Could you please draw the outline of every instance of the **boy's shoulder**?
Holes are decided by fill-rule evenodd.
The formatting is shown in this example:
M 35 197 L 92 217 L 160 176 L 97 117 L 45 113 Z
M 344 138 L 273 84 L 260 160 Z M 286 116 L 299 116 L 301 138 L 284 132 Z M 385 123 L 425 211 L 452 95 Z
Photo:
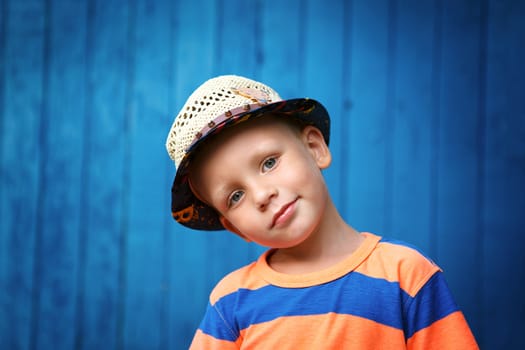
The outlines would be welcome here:
M 424 267 L 428 269 L 439 269 L 436 263 L 422 250 L 418 247 L 404 241 L 385 237 L 381 237 L 378 243 L 377 250 L 385 257 L 394 260 L 400 264 L 413 265 L 419 268 Z
M 233 293 L 241 289 L 257 289 L 268 284 L 255 272 L 257 261 L 251 263 L 231 272 L 222 278 L 213 289 L 210 295 L 210 302 L 213 306 L 220 298 Z M 259 258 L 259 260 L 263 258 L 264 254 Z
M 370 276 L 384 279 L 390 282 L 399 283 L 400 287 L 412 296 L 416 294 L 425 283 L 436 273 L 441 271 L 440 267 L 435 263 L 423 252 L 419 248 L 400 240 L 381 237 L 374 250 L 362 265 L 360 265 L 356 271 Z

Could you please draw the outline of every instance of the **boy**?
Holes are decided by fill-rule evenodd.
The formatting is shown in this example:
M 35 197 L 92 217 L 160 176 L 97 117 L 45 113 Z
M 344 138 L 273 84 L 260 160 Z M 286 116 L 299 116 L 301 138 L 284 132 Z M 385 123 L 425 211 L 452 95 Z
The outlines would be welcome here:
M 174 122 L 167 140 L 167 150 L 177 167 L 172 189 L 172 213 L 176 221 L 188 227 L 203 230 L 227 229 L 245 239 L 271 248 L 255 262 L 229 274 L 212 291 L 208 308 L 191 345 L 192 349 L 475 349 L 477 345 L 463 316 L 454 302 L 439 268 L 415 250 L 401 243 L 393 242 L 369 233 L 359 233 L 342 219 L 330 197 L 321 171 L 330 165 L 328 113 L 319 102 L 309 99 L 282 100 L 274 90 L 263 84 L 239 76 L 222 76 L 207 81 L 191 95 Z

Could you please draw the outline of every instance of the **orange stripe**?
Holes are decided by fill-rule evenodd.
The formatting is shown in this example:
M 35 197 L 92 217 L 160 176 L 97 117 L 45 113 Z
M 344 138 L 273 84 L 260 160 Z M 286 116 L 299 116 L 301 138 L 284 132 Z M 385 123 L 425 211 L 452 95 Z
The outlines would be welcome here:
M 409 349 L 423 349 L 427 350 L 442 349 L 459 349 L 464 350 L 479 349 L 475 339 L 462 313 L 457 311 L 440 320 L 435 322 L 430 326 L 421 330 L 416 333 L 408 340 Z
M 269 322 L 253 325 L 241 332 L 241 337 L 247 340 L 242 343 L 242 349 L 299 349 L 303 350 L 310 349 L 401 349 L 405 347 L 405 341 L 403 331 L 377 323 L 367 319 L 349 315 L 330 314 L 303 316 L 283 317 Z
M 427 282 L 432 275 L 440 269 L 414 249 L 400 245 L 383 242 L 377 245 L 375 252 L 368 257 L 356 270 L 358 272 L 374 278 L 378 278 L 385 279 L 391 282 L 399 282 L 401 288 L 411 296 L 414 297 L 422 286 Z M 400 271 L 404 271 L 401 277 Z
M 255 290 L 269 284 L 263 280 L 253 271 L 255 263 L 251 264 L 233 272 L 224 277 L 217 285 L 210 295 L 210 302 L 213 306 L 218 300 L 224 296 L 235 292 L 239 289 L 246 289 Z
M 219 349 L 223 350 L 234 349 L 236 350 L 240 348 L 241 344 L 240 343 L 240 339 L 237 340 L 237 342 L 233 342 L 222 340 L 217 339 L 204 333 L 199 329 L 195 334 L 194 338 L 190 346 L 189 350 L 201 350 L 205 349 L 208 350 Z

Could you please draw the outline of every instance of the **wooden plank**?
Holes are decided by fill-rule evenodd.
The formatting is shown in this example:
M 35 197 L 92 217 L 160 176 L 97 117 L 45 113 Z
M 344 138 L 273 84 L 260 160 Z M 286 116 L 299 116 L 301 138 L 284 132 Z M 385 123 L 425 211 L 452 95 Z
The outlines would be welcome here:
M 391 188 L 391 200 L 388 204 L 391 209 L 391 228 L 384 234 L 416 245 L 424 251 L 430 252 L 430 236 L 434 231 L 432 196 L 436 194 L 432 191 L 434 172 L 435 136 L 437 132 L 435 128 L 436 113 L 435 72 L 439 61 L 434 58 L 436 43 L 436 23 L 440 20 L 439 15 L 435 13 L 434 1 L 400 0 L 394 9 L 395 25 L 392 29 L 395 33 L 392 62 L 393 84 L 388 104 L 389 115 L 392 120 L 391 137 L 392 147 L 390 164 L 392 173 L 390 182 Z
M 345 22 L 344 14 L 345 0 L 332 0 L 328 1 L 307 1 L 300 7 L 302 20 L 300 31 L 298 36 L 301 49 L 299 60 L 303 62 L 297 67 L 301 78 L 299 96 L 313 98 L 319 101 L 326 107 L 331 118 L 330 148 L 333 159 L 331 166 L 323 172 L 332 197 L 341 214 L 345 215 L 347 198 L 343 195 L 346 177 L 345 170 L 346 136 L 344 132 L 348 115 L 343 113 L 344 100 L 343 81 L 346 77 L 341 74 L 344 68 L 343 55 L 343 34 Z
M 5 104 L 5 88 L 7 81 L 6 73 L 7 55 L 7 35 L 8 13 L 7 0 L 0 0 L 0 135 L 3 135 L 5 114 L 4 108 Z M 1 165 L 4 151 L 2 142 L 0 142 L 0 163 Z M 1 199 L 4 192 L 3 182 L 0 188 L 0 197 Z M 0 243 L 4 243 L 1 239 L 5 238 L 2 231 L 0 231 Z M 7 254 L 0 254 L 0 258 L 5 257 Z M 3 177 L 3 173 L 0 173 L 0 182 Z M 4 266 L 3 261 L 0 261 L 0 266 Z M 0 216 L 0 223 L 2 221 L 2 217 Z M 0 248 L 5 245 L 0 244 Z M 3 214 L 0 210 L 0 215 Z
M 212 235 L 226 236 L 224 232 L 196 232 L 189 230 L 169 219 L 167 225 L 170 256 L 168 263 L 171 268 L 169 279 L 170 336 L 169 341 L 171 348 L 188 348 L 190 343 L 204 313 L 208 300 L 208 295 L 215 282 L 208 277 L 208 269 L 210 265 L 216 263 L 207 257 L 207 243 Z M 175 38 L 171 47 L 174 59 L 171 68 L 171 78 L 170 83 L 173 88 L 173 93 L 170 102 L 170 117 L 174 118 L 193 90 L 199 86 L 202 82 L 212 76 L 215 63 L 215 34 L 217 18 L 215 4 L 205 0 L 179 1 L 172 11 Z M 175 171 L 172 164 L 169 168 L 169 184 L 166 188 L 169 199 L 171 194 L 169 191 Z M 165 133 L 166 137 L 171 126 L 172 120 L 166 124 Z M 167 215 L 171 207 L 167 206 Z M 168 164 L 172 161 L 168 158 Z
M 168 44 L 174 41 L 173 34 L 170 30 L 172 3 L 168 1 L 159 2 L 139 1 L 133 4 L 133 14 L 131 45 L 130 50 L 133 49 L 133 64 L 130 68 L 133 80 L 131 113 L 129 167 L 129 204 L 127 250 L 126 287 L 124 348 L 180 348 L 168 346 L 168 339 L 171 328 L 168 323 L 167 306 L 169 295 L 172 291 L 168 286 L 166 273 L 171 268 L 167 264 L 166 257 L 170 252 L 164 249 L 166 242 L 165 231 L 167 220 L 170 219 L 168 199 L 169 187 L 166 183 L 168 159 L 164 150 L 165 139 L 170 121 L 169 100 L 170 89 L 169 70 L 172 59 Z
M 262 58 L 260 50 L 259 42 L 261 38 L 260 8 L 260 1 L 221 0 L 216 7 L 216 16 L 217 20 L 216 24 L 214 41 L 215 49 L 215 62 L 213 66 L 215 75 L 230 74 L 245 76 L 254 79 L 256 78 L 258 66 Z
M 7 12 L 7 0 L 1 0 L 0 3 L 0 290 L 7 290 L 7 279 L 8 273 L 7 269 L 8 261 L 8 250 L 7 246 L 8 232 L 4 225 L 7 220 L 3 217 L 8 215 L 4 209 L 4 199 L 7 192 L 7 187 L 4 178 L 4 145 L 3 141 L 5 137 L 4 132 L 4 125 L 6 117 L 5 108 L 5 87 L 7 84 L 6 70 L 7 58 L 7 23 L 8 19 Z M 0 293 L 0 347 L 7 348 L 7 338 L 5 335 L 8 330 L 9 325 L 8 314 L 8 300 L 7 293 Z
M 0 157 L 0 185 L 1 189 L 0 204 L 0 234 L 2 262 L 0 269 L 0 347 L 4 349 L 26 349 L 34 342 L 32 338 L 38 326 L 34 315 L 38 310 L 38 295 L 34 288 L 34 253 L 39 250 L 38 227 L 40 227 L 38 207 L 40 183 L 41 179 L 40 166 L 42 161 L 40 153 L 41 139 L 40 128 L 43 98 L 43 60 L 45 27 L 44 6 L 40 1 L 5 1 L 2 5 L 3 48 L 6 50 L 2 52 L 4 79 L 0 82 L 3 86 L 2 125 L 0 140 L 2 153 Z
M 451 289 L 458 304 L 463 310 L 478 337 L 478 318 L 480 295 L 479 264 L 482 259 L 481 252 L 476 242 L 480 237 L 479 219 L 476 207 L 480 199 L 478 166 L 480 161 L 478 132 L 480 125 L 479 111 L 480 85 L 481 81 L 480 70 L 480 29 L 480 8 L 466 2 L 447 2 L 442 9 L 442 19 L 440 65 L 439 116 L 436 124 L 439 129 L 437 159 L 437 194 L 436 235 L 434 239 L 436 261 L 444 270 Z
M 41 130 L 45 134 L 40 152 L 42 159 L 41 204 L 39 209 L 41 214 L 41 243 L 37 257 L 38 285 L 34 285 L 39 291 L 39 309 L 35 315 L 38 326 L 34 341 L 37 348 L 69 349 L 75 346 L 76 306 L 78 262 L 78 252 L 81 212 L 79 202 L 81 197 L 83 161 L 82 157 L 85 96 L 85 28 L 86 6 L 81 3 L 67 3 L 51 2 L 48 11 L 48 29 L 49 42 L 45 69 L 48 73 L 47 84 L 44 85 L 46 100 Z
M 351 68 L 349 72 L 351 79 L 349 87 L 350 111 L 345 114 L 345 134 L 346 146 L 340 157 L 347 167 L 345 172 L 346 190 L 344 194 L 347 200 L 345 217 L 359 230 L 371 231 L 380 234 L 384 234 L 386 211 L 385 203 L 386 183 L 386 161 L 388 145 L 386 134 L 391 131 L 387 128 L 387 117 L 386 102 L 388 98 L 389 54 L 389 39 L 388 4 L 383 1 L 370 1 L 364 2 L 354 1 L 351 11 Z
M 86 102 L 85 149 L 84 159 L 85 165 L 85 183 L 81 207 L 83 211 L 83 260 L 84 268 L 82 282 L 79 287 L 84 293 L 81 302 L 82 317 L 80 321 L 83 329 L 79 342 L 83 348 L 123 348 L 123 343 L 126 293 L 125 285 L 127 218 L 129 167 L 126 158 L 129 134 L 128 124 L 129 100 L 128 52 L 129 10 L 127 5 L 119 1 L 97 1 L 88 3 L 87 62 L 87 77 L 88 81 Z
M 483 309 L 481 329 L 484 349 L 497 348 L 520 349 L 525 348 L 525 339 L 518 333 L 525 328 L 525 310 L 523 300 L 523 288 L 525 284 L 523 244 L 525 196 L 525 107 L 524 99 L 525 83 L 525 70 L 522 65 L 525 60 L 524 40 L 525 36 L 525 3 L 521 1 L 488 1 L 488 20 L 486 38 L 487 61 L 485 103 L 485 124 L 482 130 L 483 143 L 479 144 L 484 155 L 484 163 L 482 168 L 483 180 L 481 186 L 484 196 L 481 207 L 483 232 L 481 244 L 483 249 L 483 258 L 480 262 L 483 296 L 482 303 Z
M 261 33 L 258 38 L 258 50 L 260 53 L 260 61 L 256 71 L 258 79 L 275 89 L 283 99 L 300 97 L 302 92 L 301 79 L 301 73 L 303 65 L 301 37 L 303 35 L 302 28 L 305 19 L 301 17 L 301 8 L 302 4 L 301 0 L 284 1 L 277 9 L 273 3 L 265 1 L 261 2 L 259 21 L 261 22 Z

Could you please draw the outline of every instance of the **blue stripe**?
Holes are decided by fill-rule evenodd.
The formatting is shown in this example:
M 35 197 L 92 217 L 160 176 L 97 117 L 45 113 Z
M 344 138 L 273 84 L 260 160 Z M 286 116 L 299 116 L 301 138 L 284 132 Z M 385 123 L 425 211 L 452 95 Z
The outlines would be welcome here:
M 403 306 L 411 297 L 399 288 L 399 283 L 369 277 L 360 273 L 354 272 L 330 283 L 311 287 L 291 289 L 269 285 L 256 290 L 241 289 L 220 299 L 214 306 L 219 315 L 213 312 L 208 312 L 201 326 L 202 331 L 219 339 L 234 341 L 238 336 L 240 331 L 250 326 L 285 316 L 295 316 L 318 315 L 332 312 L 363 317 L 394 328 L 403 329 L 403 321 L 402 312 Z M 217 323 L 223 317 L 233 332 L 217 328 Z
M 370 277 L 356 272 L 353 272 L 337 280 L 326 284 L 311 287 L 291 289 L 269 285 L 256 290 L 241 289 L 218 300 L 214 306 L 210 306 L 200 327 L 203 332 L 219 339 L 234 341 L 238 338 L 240 331 L 250 326 L 288 316 L 302 316 L 326 314 L 331 312 L 362 317 L 404 331 L 406 340 L 415 333 L 458 309 L 454 302 L 441 272 L 437 272 L 425 285 L 415 297 L 411 297 L 399 287 L 399 283 Z
M 410 298 L 409 302 L 406 306 L 405 311 L 407 318 L 405 330 L 405 335 L 407 339 L 411 337 L 416 332 L 429 326 L 433 323 L 445 317 L 454 312 L 460 310 L 454 300 L 442 273 L 438 272 L 427 282 L 414 298 Z

